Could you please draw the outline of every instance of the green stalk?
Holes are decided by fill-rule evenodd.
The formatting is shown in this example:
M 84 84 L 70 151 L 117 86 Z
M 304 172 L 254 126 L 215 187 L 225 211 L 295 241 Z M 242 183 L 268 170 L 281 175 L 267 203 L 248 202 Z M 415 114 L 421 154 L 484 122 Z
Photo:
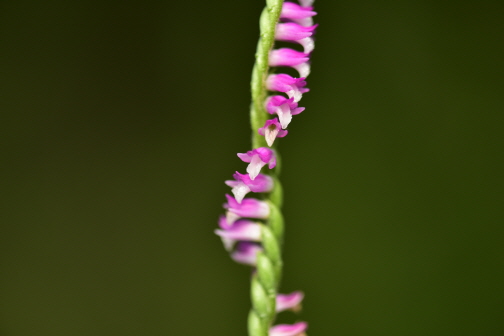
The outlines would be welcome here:
M 277 167 L 270 173 L 275 182 L 274 189 L 266 198 L 271 210 L 270 217 L 262 228 L 262 243 L 265 250 L 257 255 L 257 272 L 253 275 L 251 285 L 251 294 L 252 308 L 249 314 L 248 323 L 248 330 L 249 336 L 268 336 L 268 331 L 275 319 L 275 302 L 282 271 L 281 248 L 283 237 L 283 219 L 280 209 L 282 201 L 282 189 L 277 177 L 280 165 L 280 159 L 277 152 Z M 260 147 L 268 147 L 264 137 L 258 134 L 257 130 L 264 125 L 269 116 L 264 106 L 267 95 L 266 80 L 269 70 L 269 56 L 274 44 L 275 30 L 284 0 L 267 0 L 267 5 L 260 16 L 260 38 L 257 45 L 256 60 L 253 70 L 251 84 L 252 101 L 250 114 L 252 130 L 252 145 L 254 149 Z

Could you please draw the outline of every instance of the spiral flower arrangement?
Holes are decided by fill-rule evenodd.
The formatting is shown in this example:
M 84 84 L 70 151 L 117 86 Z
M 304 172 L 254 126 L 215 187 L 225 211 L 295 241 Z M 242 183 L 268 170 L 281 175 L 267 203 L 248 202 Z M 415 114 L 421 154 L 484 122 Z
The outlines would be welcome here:
M 276 138 L 285 137 L 288 133 L 287 128 L 294 116 L 305 110 L 297 105 L 303 94 L 309 91 L 306 87 L 306 78 L 310 72 L 310 56 L 314 47 L 313 35 L 317 26 L 313 24 L 312 16 L 316 15 L 311 6 L 313 0 L 299 0 L 300 4 L 279 0 L 267 0 L 267 4 L 261 15 L 260 22 L 260 37 L 257 48 L 251 83 L 252 98 L 251 117 L 253 150 L 237 154 L 242 161 L 248 163 L 245 175 L 237 172 L 233 175 L 233 179 L 225 182 L 231 189 L 233 196 L 226 194 L 227 202 L 223 205 L 227 213 L 219 218 L 219 228 L 214 232 L 220 236 L 233 261 L 253 267 L 251 286 L 251 294 L 252 308 L 249 314 L 248 323 L 249 336 L 306 336 L 307 322 L 273 325 L 277 313 L 287 310 L 299 311 L 304 295 L 300 290 L 286 295 L 277 293 L 282 272 L 281 246 L 283 241 L 284 223 L 280 208 L 282 204 L 282 188 L 278 179 L 279 171 L 279 155 L 275 147 Z M 298 79 L 286 74 L 275 74 L 270 72 L 270 67 L 291 67 L 299 73 Z M 287 48 L 273 49 L 275 40 L 299 44 L 303 51 Z M 248 193 L 253 193 L 257 198 L 244 198 Z M 279 92 L 286 95 L 268 95 L 268 92 Z M 261 172 L 266 165 L 269 170 Z

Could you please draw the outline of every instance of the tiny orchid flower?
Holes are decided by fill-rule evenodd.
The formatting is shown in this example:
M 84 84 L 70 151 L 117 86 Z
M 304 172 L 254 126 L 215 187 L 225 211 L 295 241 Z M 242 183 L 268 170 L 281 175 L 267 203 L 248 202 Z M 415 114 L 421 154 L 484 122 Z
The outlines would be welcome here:
M 309 60 L 308 54 L 301 52 L 288 48 L 279 48 L 271 51 L 269 61 L 269 66 L 286 66 L 291 67 L 295 69 L 300 73 L 300 77 L 307 77 L 310 72 L 310 66 L 308 62 Z
M 299 322 L 291 325 L 286 324 L 282 324 L 274 326 L 269 330 L 269 336 L 302 336 L 307 335 L 304 333 L 308 326 L 306 322 Z
M 220 228 L 223 230 L 230 230 L 234 223 L 230 223 L 229 220 L 228 222 L 225 216 L 220 216 L 219 219 L 218 223 Z
M 292 115 L 296 115 L 302 112 L 305 109 L 302 107 L 299 108 L 297 103 L 295 103 L 293 98 L 288 99 L 283 96 L 277 95 L 268 98 L 266 102 L 266 109 L 268 113 L 273 114 L 277 114 L 282 128 L 285 129 L 292 120 Z
M 220 236 L 223 241 L 226 250 L 230 251 L 232 247 L 236 241 L 248 241 L 261 242 L 261 227 L 258 223 L 248 220 L 242 219 L 236 221 L 233 225 L 223 228 L 221 224 L 222 231 L 218 229 L 213 232 Z
M 231 253 L 231 258 L 237 262 L 247 265 L 254 266 L 256 265 L 257 257 L 257 253 L 263 250 L 261 246 L 257 244 L 249 242 L 244 241 L 240 241 L 236 246 L 236 250 Z
M 234 223 L 237 219 L 242 217 L 251 218 L 265 219 L 269 217 L 270 212 L 270 208 L 266 202 L 251 198 L 247 198 L 243 199 L 241 203 L 239 202 L 233 197 L 227 194 L 226 195 L 228 202 L 224 204 L 224 208 L 228 210 L 227 219 L 228 223 Z
M 233 188 L 232 191 L 238 203 L 241 203 L 245 195 L 249 192 L 268 192 L 272 190 L 273 186 L 273 179 L 269 176 L 263 174 L 259 174 L 253 181 L 248 174 L 241 174 L 237 172 L 232 176 L 236 180 L 231 180 L 225 181 L 226 185 L 227 185 Z
M 276 298 L 276 312 L 279 312 L 287 310 L 292 310 L 296 312 L 301 311 L 301 302 L 304 297 L 304 293 L 300 291 L 296 291 L 289 294 L 278 294 Z
M 292 22 L 287 23 L 281 23 L 277 24 L 275 35 L 275 39 L 279 41 L 292 41 L 296 42 L 300 44 L 304 47 L 304 53 L 309 54 L 314 48 L 314 43 L 311 37 L 314 31 L 318 25 L 307 26 L 303 26 Z
M 250 163 L 246 170 L 249 175 L 251 180 L 255 179 L 264 165 L 268 164 L 268 168 L 271 169 L 276 166 L 276 157 L 273 151 L 266 147 L 261 147 L 245 153 L 239 153 L 237 154 L 240 159 L 245 162 Z
M 275 119 L 271 119 L 266 121 L 265 125 L 261 128 L 258 129 L 258 133 L 261 135 L 265 136 L 266 141 L 269 147 L 270 146 L 271 147 L 274 141 L 277 137 L 284 137 L 288 134 L 288 130 L 282 130 L 281 125 L 276 118 Z
M 309 89 L 305 88 L 306 84 L 305 78 L 295 78 L 290 76 L 286 74 L 274 74 L 268 76 L 266 83 L 268 90 L 272 91 L 276 91 L 283 92 L 287 94 L 289 98 L 294 98 L 294 102 L 298 102 L 302 98 L 302 94 L 309 91 Z
M 313 21 L 312 17 L 318 14 L 312 10 L 313 8 L 308 5 L 308 1 L 303 1 L 301 6 L 295 3 L 289 2 L 284 2 L 281 10 L 280 19 L 286 19 L 300 24 L 304 26 L 309 26 L 313 25 Z
M 223 230 L 229 230 L 233 225 L 233 223 L 228 222 L 226 216 L 220 216 L 218 221 L 219 227 Z M 231 251 L 232 247 L 233 247 L 236 240 L 221 236 L 221 239 L 226 250 L 227 251 Z M 215 233 L 217 233 L 216 230 Z

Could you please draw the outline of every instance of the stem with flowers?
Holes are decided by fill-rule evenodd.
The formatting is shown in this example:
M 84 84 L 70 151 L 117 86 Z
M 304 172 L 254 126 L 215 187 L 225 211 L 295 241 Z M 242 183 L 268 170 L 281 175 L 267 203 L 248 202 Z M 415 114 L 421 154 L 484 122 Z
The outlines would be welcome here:
M 278 179 L 279 169 L 279 155 L 275 148 L 275 140 L 288 134 L 287 127 L 292 120 L 292 116 L 300 113 L 305 109 L 297 105 L 303 94 L 308 91 L 305 80 L 310 71 L 309 59 L 314 46 L 312 35 L 316 27 L 311 18 L 316 14 L 311 7 L 313 0 L 299 0 L 300 4 L 278 0 L 267 0 L 267 5 L 261 14 L 260 23 L 260 37 L 257 48 L 251 83 L 252 101 L 250 117 L 253 132 L 252 139 L 252 151 L 237 154 L 241 160 L 248 163 L 247 174 L 235 173 L 232 180 L 226 181 L 234 196 L 226 195 L 227 203 L 223 207 L 228 211 L 219 220 L 220 229 L 216 230 L 234 261 L 253 266 L 251 285 L 251 294 L 252 308 L 249 314 L 248 323 L 249 336 L 299 336 L 306 335 L 307 323 L 302 322 L 272 326 L 278 312 L 288 310 L 299 311 L 304 294 L 299 291 L 288 294 L 279 294 L 278 289 L 282 272 L 281 246 L 283 241 L 284 223 L 280 208 L 282 204 L 282 188 Z M 293 67 L 299 74 L 299 79 L 285 74 L 270 74 L 270 67 Z M 273 49 L 275 41 L 285 41 L 300 44 L 304 51 L 298 51 L 289 48 Z M 276 91 L 286 94 L 268 96 L 268 91 Z M 250 192 L 256 193 L 258 198 L 244 198 Z M 267 165 L 270 170 L 261 174 L 261 169 Z M 268 120 L 269 115 L 277 115 L 273 118 Z

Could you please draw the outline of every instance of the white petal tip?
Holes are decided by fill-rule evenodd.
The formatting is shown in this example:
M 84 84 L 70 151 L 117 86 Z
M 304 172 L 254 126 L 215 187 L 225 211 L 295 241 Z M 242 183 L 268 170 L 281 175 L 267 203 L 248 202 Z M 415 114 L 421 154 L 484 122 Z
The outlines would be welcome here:
M 276 138 L 279 131 L 276 127 L 273 129 L 272 130 L 269 126 L 265 131 L 265 139 L 269 147 L 271 147 L 273 144 Z
M 296 103 L 300 101 L 302 97 L 302 94 L 299 90 L 295 89 L 294 89 L 289 91 L 288 90 L 287 94 L 289 98 L 294 98 L 294 102 L 296 102 Z
M 296 66 L 295 65 L 295 69 L 299 72 L 301 78 L 302 77 L 307 77 L 310 73 L 310 65 L 307 63 L 302 63 Z
M 274 142 L 274 138 L 268 137 L 267 136 L 266 141 L 267 143 L 270 148 L 272 146 Z
M 304 53 L 309 54 L 314 50 L 314 42 L 313 38 L 307 37 L 297 41 L 303 46 L 304 49 Z
M 240 216 L 230 211 L 229 210 L 226 214 L 226 220 L 228 224 L 232 225 L 236 220 L 240 218 Z
M 234 195 L 238 203 L 241 203 L 243 199 L 248 192 L 250 192 L 250 188 L 246 185 L 243 183 L 239 183 L 239 184 L 235 186 L 232 190 L 232 192 Z

